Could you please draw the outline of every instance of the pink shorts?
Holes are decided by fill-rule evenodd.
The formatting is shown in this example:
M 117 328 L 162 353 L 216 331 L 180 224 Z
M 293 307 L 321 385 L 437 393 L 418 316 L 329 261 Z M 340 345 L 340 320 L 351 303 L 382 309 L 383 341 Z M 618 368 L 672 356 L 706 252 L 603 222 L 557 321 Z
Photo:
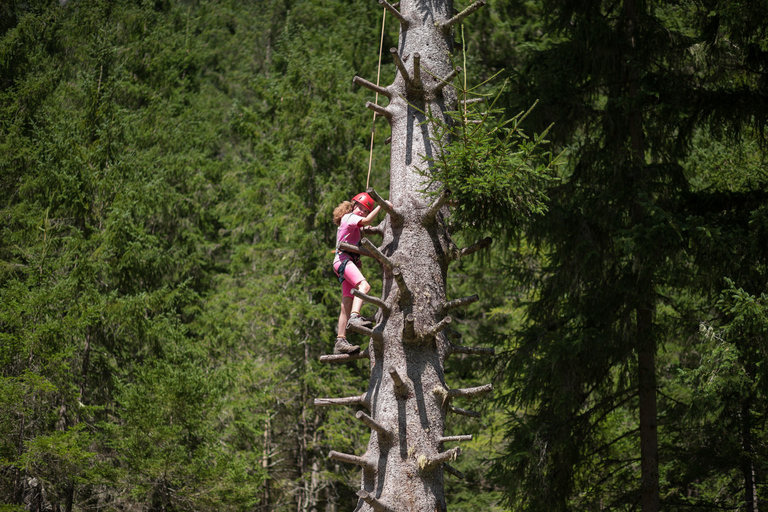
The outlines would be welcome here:
M 359 283 L 365 280 L 363 275 L 356 265 L 351 261 L 349 261 L 346 266 L 344 272 L 344 280 L 342 283 L 342 297 L 353 297 L 352 293 L 352 289 L 356 288 Z M 333 266 L 335 271 L 338 273 L 338 268 L 342 261 L 336 261 Z

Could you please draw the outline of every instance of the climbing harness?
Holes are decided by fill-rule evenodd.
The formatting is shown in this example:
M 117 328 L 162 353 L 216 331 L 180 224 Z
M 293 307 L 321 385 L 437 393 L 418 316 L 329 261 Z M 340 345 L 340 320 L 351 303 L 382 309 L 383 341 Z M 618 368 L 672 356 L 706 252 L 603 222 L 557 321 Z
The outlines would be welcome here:
M 345 279 L 344 274 L 346 266 L 350 261 L 356 265 L 359 269 L 361 266 L 361 260 L 359 254 L 347 251 L 344 251 L 339 248 L 340 244 L 344 242 L 349 235 L 347 234 L 339 241 L 335 250 L 336 255 L 338 255 L 340 259 L 340 264 L 337 270 L 332 263 L 332 268 L 338 279 L 339 283 L 343 283 L 344 279 Z M 342 255 L 346 255 L 347 259 L 341 259 Z
M 344 274 L 346 266 L 349 262 L 354 263 L 359 269 L 361 265 L 360 255 L 346 251 L 342 251 L 341 249 L 337 249 L 336 252 L 339 256 L 345 255 L 349 258 L 345 259 L 342 259 L 338 269 L 333 268 L 335 273 L 336 273 L 339 283 L 343 283 L 344 279 L 345 279 Z
M 368 171 L 366 183 L 366 189 L 369 187 L 372 164 L 373 149 L 375 130 L 375 124 L 377 113 L 374 111 L 371 131 Z M 379 86 L 380 82 L 380 73 L 382 56 L 384 32 L 386 20 L 386 7 L 383 11 L 379 51 L 377 73 L 376 85 Z M 374 103 L 378 105 L 378 91 L 375 94 L 375 99 Z

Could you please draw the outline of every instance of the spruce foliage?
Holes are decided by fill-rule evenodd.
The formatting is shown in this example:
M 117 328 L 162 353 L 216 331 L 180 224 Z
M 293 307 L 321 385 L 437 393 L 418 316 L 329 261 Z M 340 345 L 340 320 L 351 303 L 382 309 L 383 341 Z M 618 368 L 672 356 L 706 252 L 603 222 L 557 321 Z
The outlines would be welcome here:
M 344 510 L 355 507 L 358 472 L 326 460 L 330 448 L 359 454 L 367 435 L 347 411 L 314 409 L 312 397 L 356 395 L 365 378 L 359 365 L 319 366 L 317 356 L 331 351 L 338 308 L 338 285 L 331 271 L 332 207 L 365 188 L 371 117 L 363 106 L 371 94 L 352 85 L 352 75 L 375 77 L 381 10 L 374 0 L 169 1 L 112 0 L 8 0 L 0 5 L 0 510 Z M 497 346 L 496 401 L 480 421 L 456 421 L 450 434 L 475 434 L 456 464 L 467 480 L 447 479 L 450 510 L 639 510 L 643 494 L 639 411 L 641 350 L 655 362 L 659 508 L 665 510 L 765 508 L 768 434 L 766 168 L 766 7 L 763 1 L 604 2 L 495 0 L 466 21 L 463 66 L 472 84 L 508 82 L 502 91 L 486 86 L 473 90 L 487 101 L 458 111 L 445 131 L 455 140 L 434 164 L 453 209 L 451 224 L 466 236 L 493 234 L 498 240 L 489 256 L 464 258 L 451 267 L 448 285 L 452 298 L 480 292 L 481 300 L 454 314 L 451 335 L 456 343 Z M 447 365 L 455 386 L 472 385 L 486 368 L 474 358 L 453 357 Z M 388 187 L 386 133 L 377 133 L 371 184 L 381 191 Z M 383 48 L 395 46 L 398 27 L 389 24 Z M 382 84 L 394 76 L 394 66 L 384 58 Z M 373 263 L 365 268 L 375 291 L 379 280 Z M 561 152 L 563 167 L 539 163 Z

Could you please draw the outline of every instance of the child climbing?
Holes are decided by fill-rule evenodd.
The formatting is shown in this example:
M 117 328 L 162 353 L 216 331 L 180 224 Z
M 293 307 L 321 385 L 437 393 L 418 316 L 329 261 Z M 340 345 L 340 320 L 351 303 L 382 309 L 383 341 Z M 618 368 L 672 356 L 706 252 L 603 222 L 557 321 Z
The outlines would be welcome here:
M 375 200 L 367 193 L 361 192 L 348 201 L 341 202 L 334 210 L 333 215 L 334 223 L 338 226 L 336 248 L 333 264 L 334 271 L 342 285 L 341 309 L 338 322 L 337 335 L 334 347 L 334 354 L 354 354 L 360 350 L 360 346 L 350 344 L 346 338 L 346 330 L 348 325 L 370 327 L 372 323 L 360 315 L 363 300 L 352 295 L 352 290 L 357 289 L 364 294 L 369 292 L 370 286 L 361 272 L 360 254 L 341 250 L 338 246 L 343 242 L 357 246 L 361 239 L 361 228 L 372 223 L 381 209 L 379 205 L 374 208 Z

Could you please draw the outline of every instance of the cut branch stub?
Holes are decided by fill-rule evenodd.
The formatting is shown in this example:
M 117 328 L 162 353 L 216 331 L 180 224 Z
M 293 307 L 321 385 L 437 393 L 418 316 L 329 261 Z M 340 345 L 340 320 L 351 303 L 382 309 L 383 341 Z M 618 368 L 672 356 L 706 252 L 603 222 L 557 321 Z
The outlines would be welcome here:
M 369 353 L 368 349 L 361 351 L 354 354 L 333 354 L 323 355 L 319 357 L 319 361 L 325 363 L 343 363 L 352 361 L 360 359 L 369 358 Z
M 384 426 L 377 422 L 363 411 L 358 411 L 355 416 L 355 418 L 361 421 L 384 438 L 389 438 L 391 435 L 390 431 Z
M 394 226 L 401 224 L 403 219 L 402 215 L 389 203 L 381 197 L 378 193 L 373 187 L 369 187 L 366 192 L 373 198 L 376 202 L 390 217 L 392 222 Z
M 377 499 L 373 496 L 367 491 L 363 490 L 359 490 L 356 495 L 372 508 L 374 512 L 393 512 L 392 509 L 383 504 Z
M 358 246 L 350 244 L 346 242 L 341 242 L 338 246 L 339 249 L 346 252 L 357 253 L 365 256 L 374 257 L 371 253 L 364 249 Z
M 448 473 L 460 479 L 465 479 L 465 475 L 461 472 L 449 464 L 443 464 L 443 469 Z
M 465 306 L 479 300 L 479 296 L 476 294 L 474 295 L 460 298 L 449 301 L 445 303 L 443 307 L 443 311 L 447 312 L 451 310 Z
M 365 394 L 357 396 L 334 398 L 318 398 L 314 400 L 314 405 L 317 406 L 344 405 L 360 405 L 370 409 L 370 405 Z
M 439 322 L 427 331 L 423 333 L 420 337 L 423 340 L 428 340 L 433 338 L 441 331 L 450 324 L 452 320 L 450 316 L 446 316 Z
M 361 299 L 365 302 L 373 304 L 380 308 L 385 314 L 389 313 L 390 309 L 382 299 L 368 295 L 362 292 L 357 289 L 352 289 L 352 295 Z
M 450 349 L 450 353 L 458 353 L 472 355 L 495 355 L 495 349 L 488 347 L 472 347 L 460 345 L 451 344 Z
M 418 455 L 417 460 L 419 467 L 422 471 L 432 471 L 442 464 L 456 459 L 460 453 L 460 448 L 455 447 L 451 449 L 432 456 Z
M 392 113 L 387 109 L 375 103 L 368 101 L 366 103 L 366 107 L 372 110 L 381 116 L 389 120 L 392 118 Z
M 447 21 L 440 24 L 443 29 L 447 29 L 456 24 L 460 22 L 465 18 L 486 4 L 486 0 L 478 0 Z
M 363 78 L 358 76 L 354 76 L 353 82 L 358 85 L 363 86 L 369 89 L 390 99 L 391 99 L 392 95 L 391 91 L 388 89 L 375 84 Z
M 371 241 L 366 238 L 362 238 L 360 242 L 361 246 L 366 250 L 368 254 L 378 261 L 384 268 L 388 270 L 392 270 L 394 263 L 387 257 L 382 253 L 379 250 Z
M 438 80 L 438 82 L 435 87 L 434 91 L 437 92 L 441 91 L 445 86 L 450 85 L 453 78 L 463 69 L 460 67 L 456 67 L 453 71 L 443 78 Z
M 421 74 L 420 59 L 420 55 L 417 51 L 413 56 L 414 57 L 413 66 L 413 75 L 412 84 L 414 88 L 418 89 L 422 89 Z
M 438 213 L 447 202 L 450 194 L 444 189 L 430 206 L 425 214 L 423 221 L 424 225 L 428 225 L 434 222 L 436 218 Z
M 391 4 L 385 0 L 378 0 L 378 3 L 384 7 L 388 11 L 397 19 L 398 19 L 401 25 L 405 26 L 409 25 L 407 19 Z
M 478 412 L 465 409 L 453 406 L 450 406 L 448 410 L 453 413 L 460 415 L 477 418 L 481 417 L 481 414 Z
M 404 331 L 404 340 L 409 339 L 413 340 L 416 339 L 415 328 L 415 319 L 412 314 L 408 314 L 405 316 Z
M 409 76 L 404 64 L 396 48 L 390 48 L 390 52 L 393 58 L 395 64 L 407 84 L 410 84 L 411 80 Z
M 445 442 L 451 442 L 470 441 L 474 438 L 473 437 L 470 433 L 470 435 L 463 435 L 449 436 L 441 437 L 438 441 L 442 443 Z
M 364 226 L 362 229 L 363 234 L 367 235 L 372 234 L 383 235 L 385 231 L 385 225 L 383 221 L 375 226 Z
M 492 242 L 492 238 L 488 237 L 483 239 L 468 247 L 464 248 L 460 250 L 456 250 L 453 255 L 453 259 L 458 259 L 467 256 L 490 246 Z
M 403 398 L 407 397 L 409 392 L 409 388 L 399 374 L 396 368 L 390 365 L 388 371 L 392 379 L 395 392 L 398 397 Z
M 448 390 L 448 398 L 450 399 L 462 397 L 465 398 L 473 398 L 480 395 L 485 394 L 492 391 L 492 384 L 486 384 L 486 385 L 468 388 L 460 388 L 452 389 Z
M 399 267 L 392 267 L 392 273 L 393 277 L 398 287 L 400 294 L 400 304 L 406 304 L 410 302 L 412 298 L 411 292 L 408 288 L 401 271 Z
M 335 451 L 328 452 L 330 459 L 357 465 L 363 468 L 371 471 L 375 470 L 375 465 L 365 457 L 358 456 Z
M 382 341 L 383 337 L 382 333 L 378 330 L 374 329 L 370 329 L 366 327 L 358 325 L 354 323 L 349 323 L 347 326 L 347 330 L 372 338 L 378 342 Z

